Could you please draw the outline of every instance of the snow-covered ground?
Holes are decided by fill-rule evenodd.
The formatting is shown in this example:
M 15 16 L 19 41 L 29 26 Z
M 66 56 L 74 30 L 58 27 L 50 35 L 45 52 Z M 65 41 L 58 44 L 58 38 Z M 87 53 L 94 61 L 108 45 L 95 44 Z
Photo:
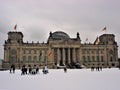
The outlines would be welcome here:
M 112 68 L 114 69 L 102 69 L 104 70 L 99 72 L 95 70 L 92 73 L 90 69 L 68 69 L 67 73 L 63 73 L 65 72 L 61 69 L 51 69 L 49 70 L 49 74 L 45 75 L 42 74 L 42 70 L 40 70 L 39 74 L 33 75 L 21 75 L 21 71 L 18 70 L 14 73 L 16 74 L 10 74 L 9 71 L 0 71 L 0 90 L 120 90 L 120 70 L 116 68 Z

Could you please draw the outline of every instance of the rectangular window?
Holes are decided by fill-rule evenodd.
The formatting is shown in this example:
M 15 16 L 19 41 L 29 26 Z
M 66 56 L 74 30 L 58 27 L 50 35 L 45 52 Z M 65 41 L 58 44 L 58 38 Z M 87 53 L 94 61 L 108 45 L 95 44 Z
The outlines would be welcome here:
M 85 49 L 82 49 L 82 54 L 85 54 Z
M 16 62 L 16 57 L 12 56 L 10 59 L 10 62 Z
M 29 48 L 28 53 L 31 54 L 31 50 Z
M 99 49 L 98 50 L 97 48 L 96 53 L 99 54 Z
M 101 54 L 103 54 L 103 50 L 101 50 Z
M 48 56 L 44 56 L 44 62 L 46 63 L 48 58 L 46 57 Z
M 94 50 L 92 50 L 91 53 L 94 54 Z
M 96 56 L 96 61 L 99 62 L 99 56 Z
M 32 61 L 32 57 L 30 56 L 28 56 L 28 61 Z
M 113 60 L 113 58 L 111 56 L 110 59 L 111 63 Z
M 90 62 L 90 56 L 87 56 L 87 61 Z
M 23 50 L 23 54 L 26 54 L 26 50 L 24 48 Z
M 94 62 L 95 61 L 95 57 L 93 55 L 92 57 L 92 61 Z
M 33 59 L 35 61 L 37 61 L 37 56 L 34 56 Z
M 103 56 L 101 56 L 101 62 L 105 61 L 104 60 Z
M 26 60 L 26 56 L 23 56 L 23 62 L 27 61 Z
M 84 56 L 82 56 L 82 61 L 85 62 L 86 62 L 86 57 Z
M 38 51 L 34 50 L 34 54 L 38 53 L 36 52 Z
M 89 48 L 87 51 L 87 54 L 91 53 L 90 52 Z

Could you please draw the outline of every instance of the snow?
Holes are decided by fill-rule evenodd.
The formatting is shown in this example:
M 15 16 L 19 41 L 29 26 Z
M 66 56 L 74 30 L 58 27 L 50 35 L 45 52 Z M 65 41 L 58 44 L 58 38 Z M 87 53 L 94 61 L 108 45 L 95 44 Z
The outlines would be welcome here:
M 68 68 L 67 73 L 64 73 L 63 69 L 51 69 L 49 70 L 49 74 L 43 75 L 42 70 L 40 70 L 38 74 L 34 75 L 21 75 L 21 71 L 20 70 L 16 70 L 15 74 L 10 74 L 9 71 L 0 71 L 0 90 L 120 90 L 120 84 L 119 86 L 120 80 L 120 70 L 116 68 L 111 68 L 113 69 L 103 69 L 102 71 L 98 71 L 94 70 L 92 73 L 90 69 L 69 69 Z

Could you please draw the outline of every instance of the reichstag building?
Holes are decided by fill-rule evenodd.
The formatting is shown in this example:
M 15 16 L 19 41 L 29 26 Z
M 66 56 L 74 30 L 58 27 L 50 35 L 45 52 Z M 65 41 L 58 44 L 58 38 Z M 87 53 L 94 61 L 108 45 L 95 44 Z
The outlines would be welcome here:
M 115 35 L 113 34 L 104 34 L 98 37 L 99 39 L 99 40 L 98 44 L 94 43 L 81 43 L 81 39 L 79 33 L 77 32 L 75 38 L 71 38 L 67 33 L 61 31 L 51 32 L 50 31 L 48 39 L 46 43 L 42 43 L 36 42 L 37 43 L 31 42 L 32 43 L 26 42 L 24 42 L 23 39 L 24 36 L 22 32 L 18 32 L 16 31 L 14 32 L 12 31 L 8 32 L 8 38 L 9 39 L 5 40 L 4 47 L 4 57 L 3 68 L 8 68 L 13 64 L 17 67 L 15 68 L 20 68 L 24 65 L 28 66 L 31 65 L 36 65 L 40 68 L 45 65 L 46 65 L 50 68 L 56 68 L 60 66 L 66 66 L 69 68 L 75 68 L 76 63 L 77 64 L 85 66 L 86 68 L 95 67 L 104 67 L 102 68 L 111 67 L 118 67 L 118 46 L 116 41 L 115 40 Z

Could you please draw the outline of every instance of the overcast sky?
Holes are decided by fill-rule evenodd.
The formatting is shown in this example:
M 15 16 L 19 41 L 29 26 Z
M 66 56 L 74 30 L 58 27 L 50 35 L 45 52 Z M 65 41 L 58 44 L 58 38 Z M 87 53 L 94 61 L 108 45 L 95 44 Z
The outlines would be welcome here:
M 89 42 L 93 43 L 97 36 L 98 35 L 99 36 L 103 34 L 102 30 L 106 25 L 107 29 L 107 33 L 110 34 L 115 34 L 116 36 L 116 40 L 118 44 L 119 47 L 120 45 L 120 37 L 119 39 L 120 31 L 120 4 L 120 0 L 0 0 L 0 58 L 3 58 L 4 56 L 3 46 L 4 42 L 7 38 L 7 33 L 10 31 L 14 31 L 13 28 L 16 23 L 18 25 L 17 30 L 18 31 L 22 31 L 24 35 L 24 42 L 28 41 L 29 42 L 33 42 L 31 41 L 38 42 L 36 41 L 42 42 L 46 42 L 50 31 L 54 32 L 57 31 L 61 31 L 65 32 L 72 38 L 76 37 L 76 33 L 79 32 L 81 37 L 82 43 L 84 43 L 86 38 L 88 38 Z M 120 49 L 119 52 L 118 50 L 120 58 Z

